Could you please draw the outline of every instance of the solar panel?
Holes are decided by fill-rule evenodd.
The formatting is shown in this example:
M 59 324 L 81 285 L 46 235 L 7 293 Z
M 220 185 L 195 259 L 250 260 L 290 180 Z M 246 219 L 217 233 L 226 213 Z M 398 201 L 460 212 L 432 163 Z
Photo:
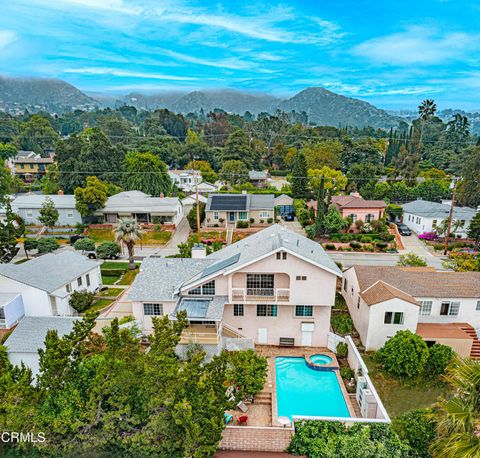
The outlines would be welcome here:
M 231 265 L 235 264 L 238 260 L 240 256 L 240 253 L 235 254 L 235 255 L 228 258 L 220 261 L 210 266 L 203 271 L 200 278 L 203 278 L 210 275 L 215 273 Z
M 206 317 L 210 300 L 187 299 L 183 299 L 181 303 L 178 308 L 183 311 L 184 309 L 187 313 L 187 317 L 192 318 L 199 318 Z
M 224 195 L 226 196 L 219 195 L 215 195 L 211 197 L 212 201 L 211 200 L 210 210 L 219 211 L 247 211 L 247 195 Z

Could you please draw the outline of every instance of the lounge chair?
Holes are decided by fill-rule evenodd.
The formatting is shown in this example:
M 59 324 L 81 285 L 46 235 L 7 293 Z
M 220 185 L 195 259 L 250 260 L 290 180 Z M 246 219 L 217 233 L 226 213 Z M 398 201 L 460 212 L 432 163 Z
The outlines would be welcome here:
M 244 413 L 248 411 L 248 406 L 242 401 L 241 401 L 237 404 L 237 408 Z
M 224 413 L 225 423 L 227 427 L 229 423 L 231 420 L 233 423 L 233 415 L 230 414 L 226 412 Z

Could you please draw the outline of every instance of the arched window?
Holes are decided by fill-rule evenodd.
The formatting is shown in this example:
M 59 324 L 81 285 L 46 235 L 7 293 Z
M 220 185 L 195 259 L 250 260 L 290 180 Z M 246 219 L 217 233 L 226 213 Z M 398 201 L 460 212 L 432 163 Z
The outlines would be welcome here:
M 375 215 L 373 214 L 367 214 L 365 218 L 365 222 L 369 223 L 373 221 L 375 219 Z
M 349 217 L 352 221 L 352 223 L 355 223 L 357 220 L 357 215 L 355 214 L 351 214 L 347 216 L 349 216 Z

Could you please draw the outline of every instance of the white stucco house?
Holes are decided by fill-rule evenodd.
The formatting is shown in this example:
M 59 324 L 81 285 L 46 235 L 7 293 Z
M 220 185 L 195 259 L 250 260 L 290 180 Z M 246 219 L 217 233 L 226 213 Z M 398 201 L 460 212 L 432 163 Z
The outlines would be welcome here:
M 386 266 L 353 266 L 343 272 L 342 294 L 345 299 L 354 324 L 367 351 L 380 349 L 398 330 L 409 330 L 418 334 L 430 345 L 437 343 L 449 345 L 461 356 L 480 357 L 480 272 L 453 272 L 437 271 L 431 268 L 417 268 Z
M 422 200 L 416 200 L 402 205 L 403 211 L 403 223 L 407 225 L 411 230 L 418 234 L 426 232 L 434 232 L 437 226 L 440 226 L 443 221 L 449 218 L 451 202 L 446 200 L 441 203 Z M 466 238 L 469 225 L 471 220 L 477 212 L 477 210 L 469 207 L 459 207 L 455 206 L 453 210 L 452 219 L 452 232 L 457 237 L 462 238 Z M 455 221 L 461 222 L 461 226 L 455 231 Z
M 73 251 L 63 251 L 46 254 L 21 264 L 0 264 L 0 294 L 20 296 L 25 316 L 69 316 L 76 315 L 76 311 L 69 306 L 69 300 L 71 293 L 75 290 L 82 290 L 95 291 L 102 286 L 102 282 L 99 263 Z M 4 303 L 3 309 L 6 322 L 13 319 L 8 304 Z M 14 310 L 17 314 L 20 307 L 18 302 Z
M 232 344 L 232 340 L 267 345 L 288 344 L 298 346 L 326 346 L 330 325 L 330 313 L 335 300 L 336 281 L 342 274 L 338 267 L 318 243 L 278 225 L 273 225 L 207 256 L 204 247 L 198 245 L 192 252 L 192 258 L 166 258 L 152 257 L 144 259 L 140 271 L 129 291 L 127 297 L 136 320 L 142 323 L 143 331 L 148 334 L 152 331 L 152 316 L 168 315 L 174 321 L 177 311 L 186 310 L 189 324 L 180 344 L 185 346 L 192 342 L 201 343 L 211 355 Z
M 45 349 L 45 338 L 49 330 L 55 330 L 60 337 L 70 333 L 73 330 L 75 321 L 79 319 L 74 317 L 24 317 L 4 343 L 7 349 L 7 354 L 10 362 L 14 365 L 20 366 L 23 363 L 32 370 L 32 374 L 35 378 L 39 373 L 39 358 L 38 349 Z

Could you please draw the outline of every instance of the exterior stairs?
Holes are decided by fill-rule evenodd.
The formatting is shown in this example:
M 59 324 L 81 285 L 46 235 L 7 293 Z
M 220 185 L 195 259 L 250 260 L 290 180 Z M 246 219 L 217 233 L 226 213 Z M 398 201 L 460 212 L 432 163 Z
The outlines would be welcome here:
M 222 328 L 222 335 L 226 337 L 237 338 L 245 338 L 247 337 L 235 328 L 231 326 L 224 322 L 223 321 Z
M 473 327 L 467 324 L 461 324 L 461 329 L 469 335 L 473 340 L 470 356 L 471 358 L 476 359 L 480 359 L 480 340 L 477 334 L 477 333 Z
M 256 397 L 254 399 L 254 404 L 261 405 L 271 405 L 272 403 L 272 393 L 268 391 L 263 391 L 254 396 Z

